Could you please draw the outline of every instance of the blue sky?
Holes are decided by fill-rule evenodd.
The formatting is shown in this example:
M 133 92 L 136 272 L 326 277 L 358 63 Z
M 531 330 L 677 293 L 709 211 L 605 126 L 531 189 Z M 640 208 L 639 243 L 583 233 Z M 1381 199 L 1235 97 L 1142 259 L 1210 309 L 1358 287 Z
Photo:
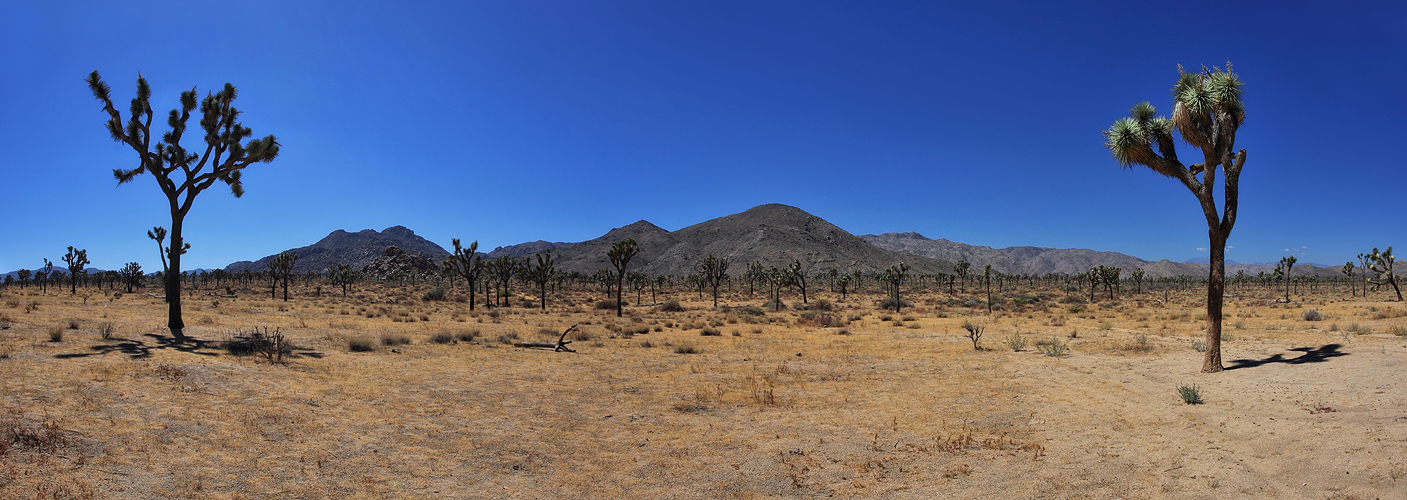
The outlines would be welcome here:
M 165 200 L 149 174 L 119 188 L 110 170 L 137 166 L 134 152 L 110 140 L 83 77 L 97 69 L 112 87 L 119 110 L 133 95 L 138 71 L 151 82 L 158 123 L 184 89 L 215 90 L 228 81 L 239 87 L 244 124 L 283 143 L 280 158 L 245 170 L 246 196 L 236 199 L 218 185 L 199 196 L 186 224 L 186 268 L 212 268 L 312 243 L 330 232 L 404 225 L 445 247 L 456 237 L 490 248 L 533 240 L 582 241 L 643 218 L 671 230 L 771 202 L 797 206 L 856 234 L 908 231 L 977 245 L 1088 248 L 1181 261 L 1205 255 L 1206 227 L 1194 198 L 1182 185 L 1141 168 L 1121 171 L 1103 146 L 1100 132 L 1141 100 L 1167 111 L 1178 66 L 1233 65 L 1245 83 L 1247 116 L 1236 145 L 1249 151 L 1241 185 L 1241 211 L 1227 258 L 1242 262 L 1273 261 L 1292 253 L 1303 263 L 1339 264 L 1372 247 L 1404 244 L 1402 143 L 1407 126 L 1407 11 L 1401 4 L 1345 2 L 1230 4 L 1222 2 L 997 3 L 981 2 L 600 2 L 6 2 L 0 15 L 0 133 L 11 145 L 0 159 L 0 271 L 38 267 L 45 257 L 57 262 L 69 245 L 87 249 L 95 267 L 116 268 L 129 261 L 160 269 L 148 228 L 170 225 Z

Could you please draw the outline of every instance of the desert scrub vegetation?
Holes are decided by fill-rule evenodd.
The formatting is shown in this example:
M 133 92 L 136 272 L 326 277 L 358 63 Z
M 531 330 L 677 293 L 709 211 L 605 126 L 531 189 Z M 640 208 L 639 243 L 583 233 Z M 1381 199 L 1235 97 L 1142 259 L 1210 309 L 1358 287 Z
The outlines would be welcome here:
M 1177 389 L 1180 397 L 1183 402 L 1188 405 L 1195 405 L 1203 403 L 1201 392 L 1199 387 L 1195 385 L 1182 384 Z
M 1068 353 L 1068 345 L 1063 342 L 1057 337 L 1053 337 L 1048 341 L 1038 341 L 1036 345 L 1039 351 L 1046 356 L 1051 357 L 1062 357 Z

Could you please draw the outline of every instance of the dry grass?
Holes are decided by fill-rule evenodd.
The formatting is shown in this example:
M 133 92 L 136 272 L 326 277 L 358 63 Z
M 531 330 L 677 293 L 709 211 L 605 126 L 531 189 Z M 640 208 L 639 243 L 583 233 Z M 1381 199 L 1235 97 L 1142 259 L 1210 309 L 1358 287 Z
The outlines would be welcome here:
M 6 290 L 10 328 L 0 332 L 0 431 L 17 437 L 0 449 L 0 498 L 739 498 L 832 496 L 854 498 L 1010 497 L 1014 498 L 1403 496 L 1407 430 L 1392 410 L 1407 404 L 1407 387 L 1395 381 L 1407 354 L 1392 330 L 1401 324 L 1400 304 L 1305 297 L 1326 316 L 1370 332 L 1350 335 L 1314 329 L 1299 319 L 1304 306 L 1281 305 L 1273 315 L 1258 296 L 1231 301 L 1226 315 L 1243 324 L 1223 346 L 1228 365 L 1242 358 L 1259 364 L 1217 375 L 1199 375 L 1200 303 L 1194 293 L 1174 294 L 1171 305 L 1134 297 L 1082 305 L 1078 315 L 1052 298 L 991 314 L 945 293 L 905 293 L 918 307 L 896 318 L 877 309 L 874 296 L 829 297 L 826 307 L 755 314 L 762 297 L 726 296 L 727 309 L 683 291 L 667 294 L 680 308 L 628 307 L 625 319 L 594 306 L 600 294 L 568 290 L 549 302 L 549 312 L 518 308 L 469 311 L 466 302 L 420 300 L 430 287 L 367 286 L 346 298 L 301 296 L 286 304 L 246 290 L 240 298 L 188 304 L 188 333 L 205 342 L 177 345 L 165 338 L 163 303 L 137 293 L 106 301 Z M 221 342 L 256 324 L 287 335 L 292 346 L 279 364 L 226 350 Z M 962 322 L 979 321 L 1000 340 L 1024 335 L 1044 349 L 1054 339 L 1070 349 L 1058 358 L 1029 349 L 975 350 Z M 514 348 L 515 340 L 553 340 L 574 323 L 574 354 Z M 1173 388 L 1195 382 L 1205 404 L 1184 405 Z M 1282 362 L 1316 352 L 1328 354 L 1315 362 Z M 64 342 L 48 342 L 55 326 Z

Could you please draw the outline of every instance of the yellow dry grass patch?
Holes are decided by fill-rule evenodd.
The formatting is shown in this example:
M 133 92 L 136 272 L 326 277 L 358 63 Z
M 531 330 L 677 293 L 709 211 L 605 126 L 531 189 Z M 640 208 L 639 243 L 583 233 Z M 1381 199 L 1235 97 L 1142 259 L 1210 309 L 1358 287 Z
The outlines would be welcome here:
M 1400 304 L 1310 296 L 1326 320 L 1300 320 L 1306 305 L 1266 304 L 1275 294 L 1229 300 L 1224 358 L 1248 360 L 1247 367 L 1216 375 L 1198 374 L 1202 322 L 1195 294 L 1083 304 L 1078 312 L 1053 301 L 988 315 L 984 308 L 949 305 L 947 293 L 912 294 L 917 307 L 898 313 L 876 310 L 869 294 L 840 303 L 827 320 L 794 310 L 752 315 L 737 308 L 715 310 L 693 294 L 673 293 L 689 310 L 672 314 L 636 306 L 625 319 L 592 307 L 593 293 L 567 293 L 552 299 L 548 313 L 520 308 L 469 312 L 465 303 L 419 301 L 425 287 L 370 286 L 350 297 L 300 297 L 286 303 L 247 292 L 237 299 L 191 298 L 187 303 L 188 333 L 205 342 L 174 345 L 165 336 L 163 302 L 143 295 L 6 293 L 0 335 L 0 429 L 19 437 L 0 456 L 0 496 L 20 498 L 735 498 L 836 496 L 858 498 L 1081 498 L 1394 496 L 1407 492 L 1396 483 L 1407 478 L 1407 418 L 1399 415 L 1407 390 L 1397 380 L 1407 349 L 1391 328 L 1405 323 Z M 297 346 L 283 365 L 232 354 L 219 345 L 251 326 L 277 328 Z M 551 341 L 568 326 L 580 323 L 576 354 L 514 348 L 514 340 Z M 1175 391 L 1184 382 L 1203 388 L 1207 404 L 1184 406 Z M 978 352 L 960 326 L 966 320 L 987 327 Z M 1044 356 L 1035 343 L 1054 339 L 1070 347 L 1065 357 Z M 1015 353 L 1004 342 L 1019 332 L 1031 345 Z M 349 352 L 352 339 L 369 339 L 373 352 Z M 733 305 L 758 304 L 764 299 L 735 295 L 724 300 Z M 49 342 L 55 324 L 66 331 L 62 342 Z M 849 325 L 830 328 L 812 326 L 838 318 Z M 100 324 L 112 324 L 112 339 L 100 339 Z M 443 344 L 430 341 L 440 333 L 459 340 Z M 1344 333 L 1354 323 L 1370 333 Z

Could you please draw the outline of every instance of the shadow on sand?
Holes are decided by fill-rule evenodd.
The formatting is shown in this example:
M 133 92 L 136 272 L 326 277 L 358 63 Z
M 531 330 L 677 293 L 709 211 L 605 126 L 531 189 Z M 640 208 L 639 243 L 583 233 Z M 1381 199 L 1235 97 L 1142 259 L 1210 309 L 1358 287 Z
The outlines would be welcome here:
M 218 356 L 222 354 L 234 356 L 246 356 L 250 354 L 237 354 L 224 351 L 225 342 L 200 340 L 192 338 L 178 339 L 173 337 L 156 334 L 145 334 L 142 336 L 150 340 L 150 344 L 143 340 L 119 339 L 114 343 L 93 346 L 89 348 L 92 352 L 59 354 L 54 357 L 61 359 L 80 358 L 104 355 L 115 352 L 125 354 L 134 359 L 147 359 L 157 350 L 169 349 L 204 356 Z M 295 348 L 284 357 L 289 358 L 305 357 L 322 358 L 324 354 L 307 349 Z
M 1240 359 L 1232 361 L 1226 370 L 1256 367 L 1272 363 L 1299 364 L 1316 363 L 1326 361 L 1331 358 L 1349 355 L 1348 353 L 1340 351 L 1342 344 L 1328 344 L 1317 348 L 1305 347 L 1290 349 L 1293 351 L 1304 352 L 1300 357 L 1286 358 L 1284 354 L 1277 354 L 1260 360 Z

